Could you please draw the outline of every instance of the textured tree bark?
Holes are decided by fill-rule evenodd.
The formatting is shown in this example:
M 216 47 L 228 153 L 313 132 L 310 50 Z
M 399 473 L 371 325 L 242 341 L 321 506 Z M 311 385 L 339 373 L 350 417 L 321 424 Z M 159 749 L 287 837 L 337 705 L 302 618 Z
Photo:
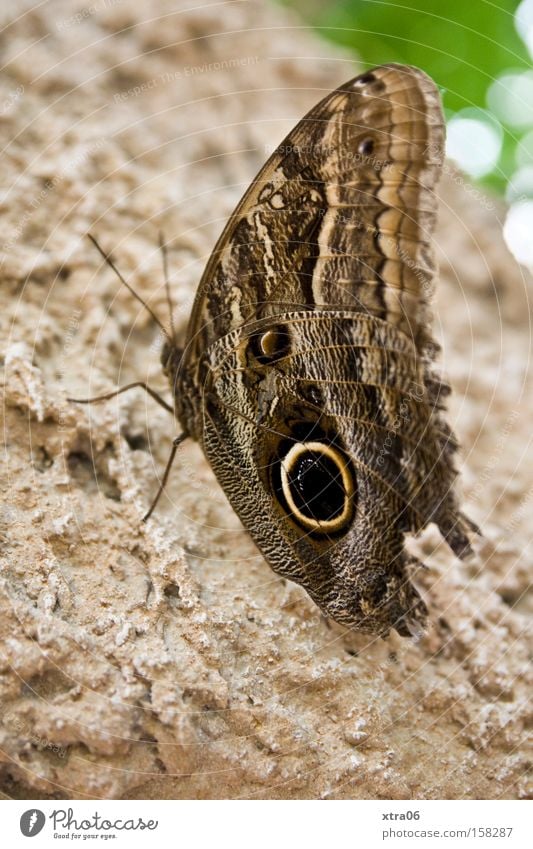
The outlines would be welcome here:
M 450 419 L 463 444 L 464 511 L 484 529 L 471 562 L 457 562 L 431 526 L 411 546 L 430 567 L 416 577 L 431 614 L 428 632 L 418 640 L 369 638 L 326 623 L 304 592 L 274 575 L 246 536 L 195 444 L 181 445 L 166 495 L 147 526 L 140 521 L 154 494 L 177 429 L 171 417 L 140 389 L 93 408 L 73 406 L 66 397 L 102 393 L 137 379 L 166 395 L 159 362 L 159 330 L 83 237 L 92 230 L 154 312 L 168 320 L 157 230 L 167 235 L 177 330 L 184 332 L 197 280 L 227 216 L 265 158 L 299 117 L 322 95 L 359 71 L 349 57 L 300 27 L 297 19 L 277 7 L 248 3 L 207 6 L 155 0 L 149 4 L 106 3 L 80 12 L 68 1 L 22 13 L 5 33 L 3 205 L 2 321 L 4 450 L 0 607 L 0 772 L 3 793 L 8 797 L 299 798 L 523 798 L 529 796 L 524 730 L 528 717 L 527 621 L 532 606 L 526 595 L 531 554 L 532 463 L 525 463 L 531 420 L 528 289 L 531 283 L 509 255 L 500 236 L 503 210 L 446 166 L 437 239 L 441 270 L 435 301 L 435 328 L 443 346 L 442 367 L 453 388 Z M 5 14 L 20 15 L 20 3 Z

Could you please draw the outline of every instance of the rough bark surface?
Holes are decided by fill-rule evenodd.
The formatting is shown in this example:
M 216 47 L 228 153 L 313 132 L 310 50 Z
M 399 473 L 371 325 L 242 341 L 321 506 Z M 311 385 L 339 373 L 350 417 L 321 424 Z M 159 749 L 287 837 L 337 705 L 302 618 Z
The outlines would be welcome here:
M 531 427 L 528 279 L 509 255 L 501 237 L 502 210 L 447 166 L 436 238 L 441 270 L 435 305 L 435 326 L 443 346 L 442 369 L 454 388 L 449 419 L 461 438 L 464 509 L 485 532 L 470 562 L 457 562 L 431 526 L 411 547 L 429 566 L 416 577 L 430 610 L 430 628 L 420 640 L 372 639 L 326 623 L 304 592 L 272 573 L 235 518 L 196 445 L 183 445 L 162 505 L 147 526 L 139 521 L 155 491 L 176 429 L 172 418 L 139 389 L 91 409 L 68 404 L 66 396 L 98 394 L 133 380 L 146 380 L 164 394 L 155 323 L 101 261 L 83 234 L 94 231 L 136 288 L 165 321 L 167 315 L 157 231 L 162 228 L 170 243 L 169 261 L 178 328 L 183 334 L 196 284 L 222 224 L 262 162 L 298 118 L 322 95 L 359 71 L 351 59 L 320 40 L 282 9 L 249 2 L 195 6 L 194 2 L 99 3 L 86 7 L 71 0 L 35 7 L 15 1 L 3 8 L 4 69 L 1 87 L 5 150 L 2 157 L 2 353 L 5 365 L 0 573 L 0 774 L 4 796 L 204 798 L 524 798 L 530 795 L 525 731 L 531 711 L 527 675 L 528 574 L 531 562 L 532 463 L 525 461 Z

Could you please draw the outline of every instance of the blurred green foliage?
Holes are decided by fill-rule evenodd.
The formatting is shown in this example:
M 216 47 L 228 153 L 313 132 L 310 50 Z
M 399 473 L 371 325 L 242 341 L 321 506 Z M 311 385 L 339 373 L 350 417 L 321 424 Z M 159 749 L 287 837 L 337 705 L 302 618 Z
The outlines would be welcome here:
M 426 71 L 441 88 L 447 117 L 466 107 L 487 108 L 486 96 L 488 87 L 505 70 L 524 71 L 532 68 L 528 53 L 514 26 L 514 15 L 519 4 L 517 0 L 446 0 L 343 0 L 320 2 L 312 0 L 286 0 L 285 4 L 294 7 L 327 38 L 354 50 L 362 61 L 369 66 L 395 61 L 415 65 Z M 516 132 L 504 127 L 502 155 L 494 171 L 482 180 L 502 192 L 515 168 Z

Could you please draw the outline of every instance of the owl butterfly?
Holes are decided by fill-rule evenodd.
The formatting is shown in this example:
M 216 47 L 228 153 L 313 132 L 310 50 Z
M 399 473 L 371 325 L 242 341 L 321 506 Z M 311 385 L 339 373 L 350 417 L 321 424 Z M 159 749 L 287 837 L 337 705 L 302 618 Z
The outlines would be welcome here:
M 163 487 L 178 445 L 187 435 L 198 441 L 235 511 L 275 572 L 302 585 L 326 616 L 354 630 L 384 635 L 392 628 L 406 636 L 418 633 L 426 621 L 427 609 L 409 576 L 415 560 L 404 550 L 404 536 L 434 521 L 452 550 L 461 558 L 471 551 L 466 532 L 476 528 L 459 512 L 453 489 L 456 474 L 452 461 L 457 444 L 443 417 L 442 399 L 448 390 L 431 370 L 437 346 L 430 337 L 428 302 L 434 269 L 431 242 L 436 213 L 435 187 L 443 164 L 444 122 L 437 88 L 425 74 L 415 68 L 388 64 L 357 77 L 326 96 L 295 127 L 260 171 L 227 223 L 199 283 L 184 347 L 178 346 L 173 329 L 166 333 L 161 360 L 173 394 L 173 411 L 183 431 L 175 442 L 162 483 Z

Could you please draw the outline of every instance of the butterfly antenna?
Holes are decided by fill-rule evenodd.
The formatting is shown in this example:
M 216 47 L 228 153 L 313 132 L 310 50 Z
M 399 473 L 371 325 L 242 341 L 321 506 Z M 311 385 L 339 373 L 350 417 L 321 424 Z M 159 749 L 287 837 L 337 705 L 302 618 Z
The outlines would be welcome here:
M 163 325 L 157 316 L 149 306 L 131 286 L 125 279 L 109 255 L 105 252 L 96 239 L 92 234 L 88 233 L 88 237 L 94 245 L 106 263 L 110 266 L 117 276 L 120 281 L 130 292 L 144 307 L 152 317 L 157 324 L 161 329 L 166 337 L 173 342 L 167 330 Z
M 169 318 L 172 340 L 175 341 L 175 331 L 173 317 L 173 306 L 169 281 L 168 268 L 168 252 L 163 232 L 159 230 L 159 245 L 162 253 L 163 269 L 165 285 L 166 296 L 169 313 Z

